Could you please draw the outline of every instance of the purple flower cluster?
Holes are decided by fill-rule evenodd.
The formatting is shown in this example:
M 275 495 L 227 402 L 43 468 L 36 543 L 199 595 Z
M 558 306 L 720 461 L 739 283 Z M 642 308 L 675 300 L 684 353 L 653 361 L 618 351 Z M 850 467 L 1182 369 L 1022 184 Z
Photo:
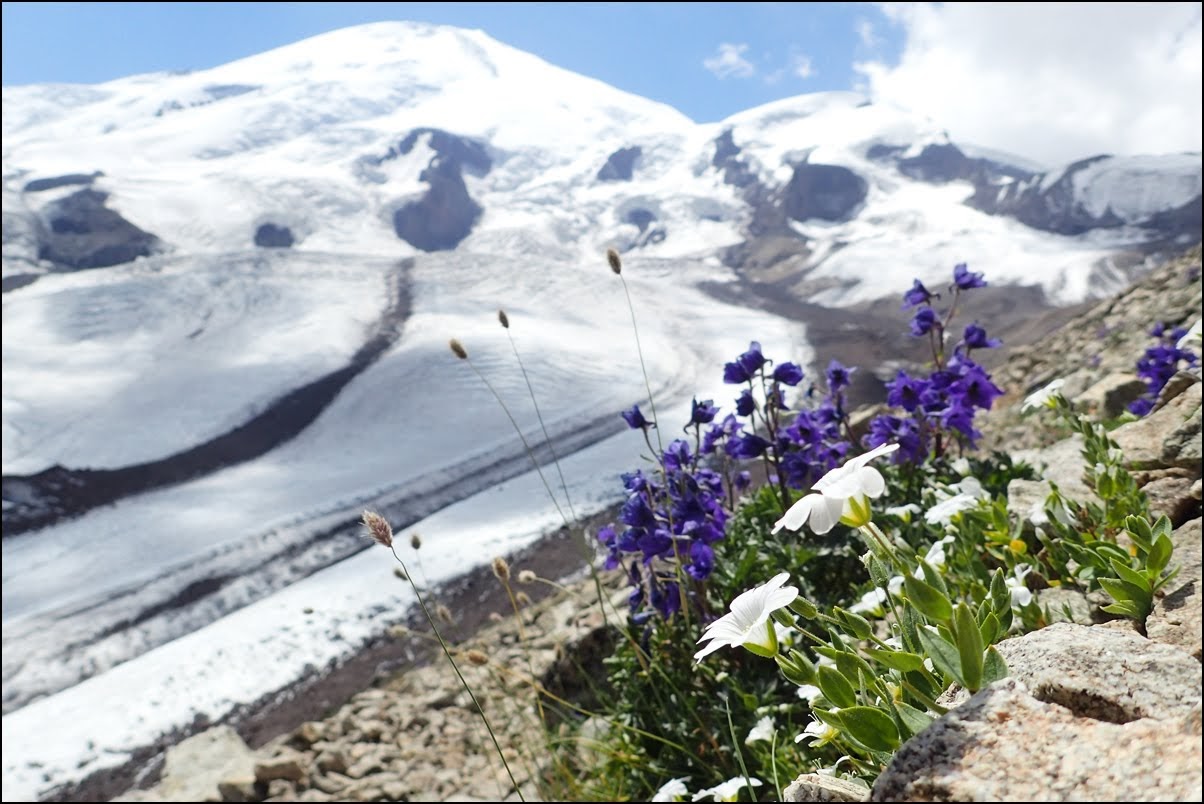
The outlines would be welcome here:
M 636 623 L 644 622 L 657 613 L 667 619 L 679 611 L 684 601 L 693 599 L 692 582 L 704 582 L 713 572 L 715 561 L 714 544 L 724 538 L 727 519 L 735 503 L 735 493 L 751 486 L 751 472 L 740 467 L 742 461 L 761 461 L 770 480 L 779 484 L 784 497 L 786 485 L 802 489 L 840 463 L 849 446 L 841 431 L 847 427 L 844 394 L 853 371 L 833 359 L 825 374 L 827 391 L 817 406 L 800 410 L 788 421 L 787 389 L 799 386 L 805 378 L 802 368 L 792 362 L 775 363 L 764 356 L 760 343 L 753 341 L 745 352 L 723 367 L 725 383 L 744 386 L 734 401 L 735 412 L 724 415 L 712 400 L 693 401 L 685 438 L 676 439 L 658 452 L 648 435 L 657 424 L 646 419 L 637 405 L 621 414 L 631 428 L 641 430 L 651 451 L 659 456 L 653 477 L 638 470 L 622 476 L 627 498 L 619 517 L 620 525 L 606 525 L 596 535 L 607 551 L 605 566 L 611 570 L 625 563 L 633 588 L 629 601 Z M 814 399 L 816 392 L 812 386 L 805 395 Z
M 725 508 L 723 478 L 716 472 L 699 464 L 698 455 L 684 439 L 676 439 L 666 447 L 660 457 L 657 478 L 649 477 L 639 470 L 621 476 L 628 495 L 619 517 L 623 530 L 609 524 L 598 531 L 597 538 L 607 548 L 606 569 L 618 568 L 626 555 L 633 557 L 628 567 L 633 589 L 629 602 L 637 622 L 642 622 L 656 612 L 668 619 L 681 608 L 683 592 L 681 582 L 687 578 L 702 581 L 709 577 L 714 568 L 713 544 L 724 537 L 728 513 Z M 709 402 L 695 405 L 695 411 L 711 406 Z
M 909 325 L 912 336 L 929 338 L 934 368 L 927 376 L 913 376 L 901 370 L 887 386 L 887 403 L 902 413 L 881 415 L 871 421 L 864 445 L 871 448 L 887 443 L 900 443 L 900 448 L 895 454 L 895 461 L 923 462 L 932 454 L 941 455 L 950 440 L 972 448 L 981 434 L 973 425 L 977 411 L 989 409 L 1002 392 L 992 381 L 987 371 L 970 357 L 973 350 L 999 347 L 1002 341 L 991 337 L 976 323 L 966 326 L 951 355 L 945 355 L 946 333 L 951 325 L 962 292 L 987 286 L 982 274 L 971 272 L 964 263 L 955 266 L 950 289 L 952 299 L 949 309 L 941 315 L 931 304 L 941 296 L 931 292 L 917 279 L 903 297 L 903 310 L 917 308 Z
M 1186 335 L 1187 330 L 1181 327 L 1169 328 L 1163 322 L 1158 322 L 1149 334 L 1158 341 L 1156 345 L 1147 349 L 1144 355 L 1137 362 L 1137 374 L 1145 381 L 1147 388 L 1146 394 L 1129 404 L 1129 411 L 1140 417 L 1149 413 L 1162 389 L 1178 369 L 1181 361 L 1191 368 L 1198 362 L 1196 355 L 1185 349 L 1178 348 L 1177 344 Z

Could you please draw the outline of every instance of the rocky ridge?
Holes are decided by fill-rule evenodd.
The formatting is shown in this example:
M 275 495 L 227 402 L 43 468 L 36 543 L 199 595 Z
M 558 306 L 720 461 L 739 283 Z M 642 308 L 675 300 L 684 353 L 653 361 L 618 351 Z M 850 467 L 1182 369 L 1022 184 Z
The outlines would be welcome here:
M 1154 511 L 1172 516 L 1178 578 L 1162 593 L 1146 623 L 1109 619 L 1096 599 L 1044 600 L 1063 622 L 1001 644 L 1013 675 L 976 693 L 951 697 L 956 708 L 902 748 L 872 790 L 872 800 L 1194 800 L 1201 787 L 1201 688 L 1200 371 L 1177 374 L 1164 391 L 1153 414 L 1113 431 Z M 219 726 L 170 749 L 160 784 L 115 800 L 337 801 L 406 800 L 470 801 L 518 799 L 495 760 L 470 699 L 438 655 L 430 664 L 375 683 L 328 716 L 304 724 L 252 752 L 230 727 Z M 1005 447 L 1042 468 L 1044 477 L 1069 492 L 1083 475 L 1076 441 L 1018 414 L 1022 397 L 1056 377 L 1065 377 L 1064 394 L 1079 406 L 1102 418 L 1114 417 L 1123 403 L 1114 391 L 1137 379 L 1131 368 L 1150 341 L 1146 333 L 1153 321 L 1189 325 L 1200 310 L 1200 250 L 1198 246 L 1114 299 L 1101 303 L 1035 345 L 1013 350 L 994 376 L 1007 393 L 985 426 L 987 444 Z M 564 668 L 587 663 L 589 657 L 572 651 L 603 625 L 588 577 L 521 611 L 519 619 L 499 609 L 491 624 L 455 647 L 466 677 L 493 722 L 527 801 L 536 799 L 533 758 L 543 748 L 530 680 L 539 677 L 548 688 L 564 682 Z M 809 773 L 783 790 L 783 801 L 867 800 L 867 791 Z M 622 577 L 608 576 L 613 605 L 622 608 Z M 1021 487 L 1008 506 L 1022 516 Z

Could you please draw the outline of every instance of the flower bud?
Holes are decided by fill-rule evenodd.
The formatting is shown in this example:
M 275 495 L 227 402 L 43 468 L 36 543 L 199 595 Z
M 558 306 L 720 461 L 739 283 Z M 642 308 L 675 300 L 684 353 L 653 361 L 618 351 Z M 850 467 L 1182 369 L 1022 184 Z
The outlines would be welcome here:
M 498 311 L 498 319 L 500 323 L 504 328 L 509 329 L 509 322 L 508 317 L 504 310 L 500 309 Z
M 368 531 L 370 536 L 379 544 L 391 549 L 393 542 L 393 533 L 390 525 L 382 516 L 377 513 L 369 511 L 364 511 L 362 521 Z
M 620 256 L 617 250 L 612 247 L 607 249 L 607 256 L 608 262 L 613 273 L 620 274 L 622 268 Z
M 467 359 L 468 356 L 466 351 L 458 339 L 452 338 L 449 342 L 450 350 L 460 359 Z

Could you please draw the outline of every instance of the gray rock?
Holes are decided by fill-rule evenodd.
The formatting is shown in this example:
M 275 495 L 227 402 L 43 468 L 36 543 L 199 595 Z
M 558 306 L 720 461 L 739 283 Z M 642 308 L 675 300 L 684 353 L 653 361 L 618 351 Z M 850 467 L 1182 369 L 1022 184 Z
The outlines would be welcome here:
M 596 175 L 597 181 L 630 181 L 633 176 L 633 169 L 642 152 L 640 146 L 633 146 L 616 150 L 609 156 L 606 162 Z
M 1047 614 L 1047 623 L 1068 622 L 1083 625 L 1091 625 L 1096 622 L 1095 613 L 1098 609 L 1081 590 L 1061 587 L 1052 587 L 1037 591 L 1036 596 L 1038 604 Z
M 844 220 L 864 201 L 869 186 L 862 177 L 845 167 L 832 165 L 804 163 L 795 165 L 793 176 L 783 191 L 782 206 L 789 218 L 802 222 L 812 219 L 832 221 Z
M 254 779 L 254 755 L 234 729 L 225 725 L 215 727 L 187 739 L 168 749 L 160 782 L 151 791 L 139 791 L 147 795 L 114 800 L 189 801 L 224 801 L 218 785 L 228 779 Z
M 62 270 L 77 270 L 106 267 L 129 262 L 140 256 L 149 256 L 160 248 L 160 242 L 157 237 L 140 229 L 106 206 L 108 194 L 88 188 L 76 192 L 49 205 L 44 214 L 48 225 L 40 232 L 38 257 L 56 263 Z
M 902 746 L 873 786 L 871 801 L 1187 801 L 1199 799 L 1202 779 L 1199 705 L 1169 721 L 1144 719 L 1118 724 L 1081 717 L 1063 707 L 1034 699 L 1019 680 L 1010 677 L 987 687 Z
M 1012 455 L 1015 460 L 1026 462 L 1039 469 L 1045 467 L 1041 473 L 1043 478 L 1056 484 L 1064 497 L 1082 503 L 1091 502 L 1101 504 L 1099 498 L 1083 480 L 1084 462 L 1081 453 L 1083 446 L 1082 436 L 1075 435 L 1044 448 L 1018 451 Z
M 1200 467 L 1199 441 L 1200 437 L 1199 412 L 1201 401 L 1200 385 L 1198 381 L 1170 400 L 1164 406 L 1141 419 L 1122 426 L 1113 431 L 1112 437 L 1123 452 L 1129 465 L 1134 468 L 1154 468 L 1166 466 Z M 1189 444 L 1193 430 L 1195 434 L 1194 461 L 1190 457 L 1193 453 L 1193 446 Z M 1196 420 L 1194 424 L 1190 422 L 1194 413 Z
M 861 802 L 869 800 L 870 791 L 867 787 L 847 780 L 815 773 L 802 774 L 783 790 L 781 800 L 785 802 Z
M 1043 525 L 1049 520 L 1044 508 L 1045 502 L 1052 491 L 1052 485 L 1046 480 L 1034 481 L 1016 479 L 1009 482 L 1007 489 L 1007 510 L 1009 517 L 1023 523 L 1025 530 L 1031 531 L 1033 527 Z
M 255 763 L 254 772 L 257 781 L 271 783 L 278 780 L 300 781 L 306 777 L 302 755 L 290 749 L 287 749 L 278 756 L 262 759 Z
M 1169 719 L 1185 715 L 1201 701 L 1201 664 L 1179 649 L 1148 640 L 1138 635 L 1105 628 L 1059 623 L 1023 636 L 1006 640 L 997 646 L 1012 674 L 1040 701 L 1059 704 L 1080 716 L 1117 723 L 1125 723 L 1144 718 Z
M 1097 417 L 1114 418 L 1124 413 L 1128 405 L 1143 395 L 1146 391 L 1145 382 L 1128 372 L 1119 372 L 1109 374 L 1094 384 L 1082 394 L 1072 400 L 1076 405 L 1086 409 Z
M 1175 546 L 1170 566 L 1179 566 L 1179 573 L 1164 590 L 1165 594 L 1156 599 L 1154 607 L 1146 623 L 1146 630 L 1150 640 L 1175 646 L 1194 656 L 1197 661 L 1201 660 L 1202 607 L 1201 594 L 1202 571 L 1201 520 L 1197 517 L 1173 532 L 1172 537 Z
M 1141 490 L 1146 494 L 1152 520 L 1165 514 L 1175 527 L 1179 527 L 1194 515 L 1199 517 L 1199 501 L 1193 497 L 1192 490 L 1195 481 L 1192 477 L 1167 476 L 1154 479 L 1142 486 Z

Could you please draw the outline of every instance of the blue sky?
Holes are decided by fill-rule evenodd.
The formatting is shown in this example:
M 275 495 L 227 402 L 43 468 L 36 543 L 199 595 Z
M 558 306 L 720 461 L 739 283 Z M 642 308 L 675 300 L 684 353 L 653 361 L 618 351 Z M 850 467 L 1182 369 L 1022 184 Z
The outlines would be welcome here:
M 778 98 L 820 90 L 852 88 L 858 79 L 853 61 L 896 56 L 901 34 L 873 4 L 813 3 L 228 3 L 3 3 L 3 85 L 49 82 L 94 83 L 142 72 L 207 68 L 341 27 L 384 20 L 415 20 L 482 29 L 497 40 L 535 54 L 552 63 L 674 107 L 701 123 L 713 121 Z
M 94 83 L 143 72 L 207 68 L 341 27 L 384 20 L 414 20 L 483 29 L 495 39 L 626 91 L 669 104 L 699 122 L 711 122 L 776 99 L 821 90 L 858 89 L 877 103 L 892 103 L 933 119 L 958 143 L 1009 152 L 1051 167 L 1098 153 L 1139 154 L 1201 151 L 1201 3 L 1130 3 L 343 3 L 3 3 L 1 32 L 4 85 L 49 82 Z

